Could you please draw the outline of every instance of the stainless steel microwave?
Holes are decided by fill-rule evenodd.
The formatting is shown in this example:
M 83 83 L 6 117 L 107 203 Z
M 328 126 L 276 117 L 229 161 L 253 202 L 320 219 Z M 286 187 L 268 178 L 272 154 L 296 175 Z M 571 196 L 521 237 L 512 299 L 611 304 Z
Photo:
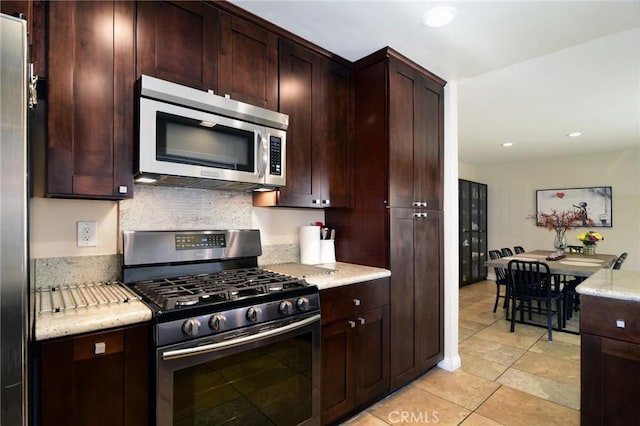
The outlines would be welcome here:
M 144 75 L 139 79 L 138 116 L 138 167 L 135 182 L 160 185 L 229 190 L 248 190 L 277 188 L 286 184 L 286 131 L 289 119 L 287 115 L 230 99 L 225 97 Z

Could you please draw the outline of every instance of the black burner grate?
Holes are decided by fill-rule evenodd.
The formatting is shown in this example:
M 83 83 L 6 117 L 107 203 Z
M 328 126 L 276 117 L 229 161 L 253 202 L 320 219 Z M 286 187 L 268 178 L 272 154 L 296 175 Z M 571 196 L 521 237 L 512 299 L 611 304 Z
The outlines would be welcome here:
M 257 268 L 248 268 L 246 269 L 234 269 L 211 273 L 141 281 L 134 284 L 134 289 L 165 310 L 201 304 L 213 304 L 237 299 L 255 297 L 270 293 L 282 292 L 292 289 L 303 287 L 307 284 L 302 280 L 286 275 Z

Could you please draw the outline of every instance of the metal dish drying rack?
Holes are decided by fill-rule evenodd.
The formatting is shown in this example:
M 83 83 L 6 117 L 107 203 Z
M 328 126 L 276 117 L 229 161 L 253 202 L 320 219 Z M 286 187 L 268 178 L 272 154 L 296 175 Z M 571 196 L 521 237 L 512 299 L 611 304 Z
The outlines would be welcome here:
M 130 290 L 122 283 L 116 281 L 114 282 L 103 282 L 74 285 L 52 286 L 46 286 L 36 289 L 36 302 L 38 306 L 38 311 L 40 314 L 48 312 L 55 313 L 75 309 L 129 302 L 141 298 Z

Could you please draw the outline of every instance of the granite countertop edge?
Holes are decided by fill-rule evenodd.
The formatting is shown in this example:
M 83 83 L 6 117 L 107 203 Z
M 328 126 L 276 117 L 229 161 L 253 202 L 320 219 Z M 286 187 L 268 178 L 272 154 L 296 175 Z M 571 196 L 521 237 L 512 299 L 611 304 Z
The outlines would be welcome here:
M 313 265 L 322 268 L 333 270 L 331 273 L 317 274 L 299 277 L 304 278 L 307 283 L 317 286 L 319 290 L 323 290 L 336 287 L 367 281 L 383 278 L 391 276 L 391 271 L 383 268 L 369 266 L 342 262 L 336 262 L 334 263 L 329 263 Z M 262 266 L 265 269 L 283 273 L 289 273 L 288 269 L 286 265 L 275 264 Z
M 35 341 L 41 341 L 63 337 L 67 337 L 104 330 L 147 322 L 152 319 L 152 311 L 141 301 L 135 300 L 126 303 L 75 309 L 68 312 L 49 312 L 37 313 L 35 317 Z
M 634 302 L 640 302 L 640 272 L 604 269 L 592 275 L 576 287 L 576 291 L 580 294 L 587 296 L 601 297 Z

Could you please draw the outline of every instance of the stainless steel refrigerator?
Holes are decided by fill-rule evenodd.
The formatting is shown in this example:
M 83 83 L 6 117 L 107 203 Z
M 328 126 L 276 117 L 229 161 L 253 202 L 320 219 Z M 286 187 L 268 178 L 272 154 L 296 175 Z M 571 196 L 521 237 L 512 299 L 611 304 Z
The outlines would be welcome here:
M 26 21 L 0 13 L 0 238 L 0 424 L 4 426 L 26 424 L 28 324 L 28 219 L 27 132 L 27 86 L 28 78 Z

